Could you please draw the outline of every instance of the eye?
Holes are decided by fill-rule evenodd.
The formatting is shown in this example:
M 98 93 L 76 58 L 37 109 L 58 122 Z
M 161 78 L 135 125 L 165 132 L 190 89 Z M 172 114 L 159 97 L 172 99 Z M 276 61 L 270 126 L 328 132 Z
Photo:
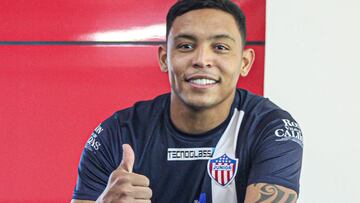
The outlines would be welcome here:
M 176 46 L 178 47 L 175 48 L 185 51 L 192 50 L 194 48 L 193 44 L 189 43 L 182 43 Z
M 215 50 L 218 51 L 225 52 L 223 51 L 228 51 L 231 49 L 227 46 L 222 44 L 216 44 L 214 47 Z

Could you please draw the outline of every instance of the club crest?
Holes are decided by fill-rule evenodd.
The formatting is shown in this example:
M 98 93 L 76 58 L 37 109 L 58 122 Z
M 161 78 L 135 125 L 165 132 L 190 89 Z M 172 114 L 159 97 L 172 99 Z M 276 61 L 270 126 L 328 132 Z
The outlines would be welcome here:
M 238 164 L 238 159 L 232 159 L 225 154 L 221 156 L 220 157 L 211 159 L 208 161 L 208 165 L 207 167 L 209 176 L 219 184 L 224 187 L 225 187 L 231 183 L 235 177 L 237 172 Z

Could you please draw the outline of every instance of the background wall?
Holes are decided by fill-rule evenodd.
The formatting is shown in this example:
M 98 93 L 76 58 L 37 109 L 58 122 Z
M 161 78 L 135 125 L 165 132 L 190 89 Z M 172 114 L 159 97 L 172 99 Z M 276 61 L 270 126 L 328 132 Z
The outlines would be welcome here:
M 157 70 L 155 47 L 141 46 L 121 48 L 118 44 L 97 43 L 83 44 L 76 42 L 104 40 L 103 35 L 93 35 L 115 30 L 125 31 L 122 36 L 133 35 L 133 32 L 126 32 L 140 20 L 140 26 L 155 28 L 161 23 L 170 1 L 165 4 L 152 1 L 144 1 L 146 10 L 156 16 L 147 15 L 131 0 L 129 5 L 120 0 L 117 6 L 133 13 L 119 12 L 111 0 L 91 1 L 71 1 L 67 4 L 59 1 L 20 1 L 2 0 L 0 8 L 0 83 L 1 90 L 0 109 L 1 146 L 0 151 L 0 202 L 64 202 L 70 198 L 76 177 L 76 166 L 83 146 L 93 129 L 99 122 L 121 106 L 128 106 L 140 96 L 148 98 L 166 90 L 150 88 L 146 92 L 138 87 L 124 102 L 124 96 L 118 93 L 138 84 L 132 77 L 146 77 L 151 73 L 156 75 L 150 80 L 142 82 L 144 87 L 158 87 L 168 81 Z M 302 126 L 305 137 L 305 146 L 300 203 L 335 202 L 360 202 L 358 181 L 360 180 L 360 151 L 358 147 L 360 141 L 357 131 L 357 116 L 360 112 L 359 70 L 358 53 L 360 29 L 358 24 L 360 4 L 359 0 L 282 0 L 272 0 L 267 2 L 267 21 L 265 95 L 281 106 L 290 111 Z M 262 61 L 257 63 L 260 71 L 251 73 L 245 84 L 252 87 L 255 92 L 262 93 Z M 262 35 L 257 37 L 258 29 L 251 33 L 253 45 L 263 55 Z M 239 0 L 240 4 L 246 5 L 247 10 L 258 9 L 260 0 Z M 68 46 L 52 44 L 35 45 L 28 43 L 34 41 L 57 41 L 74 42 Z M 112 26 L 114 16 L 108 14 L 115 13 L 117 19 L 124 19 L 131 25 Z M 258 21 L 258 17 L 263 15 L 262 7 L 259 12 L 249 12 L 251 19 Z M 126 73 L 131 76 L 120 80 L 116 76 Z M 24 42 L 16 46 L 8 41 Z M 256 88 L 252 83 L 257 80 L 261 82 Z M 262 23 L 249 23 L 253 26 L 262 26 Z M 114 86 L 113 84 L 122 83 L 128 86 Z M 137 60 L 140 52 L 142 61 Z M 136 18 L 129 22 L 129 16 Z M 146 17 L 138 16 L 142 12 Z M 113 64 L 121 64 L 123 68 Z M 158 40 L 152 38 L 148 41 Z
M 95 127 L 115 111 L 130 106 L 136 101 L 148 99 L 169 91 L 168 76 L 160 71 L 157 59 L 157 49 L 159 44 L 164 42 L 166 11 L 176 0 L 143 0 L 140 7 L 138 1 L 128 0 L 55 0 L 51 1 L 37 0 L 1 0 L 0 9 L 0 145 L 0 202 L 54 203 L 70 201 L 76 181 L 79 158 L 86 142 Z M 257 55 L 252 72 L 240 82 L 239 86 L 250 90 L 258 94 L 263 95 L 265 35 L 265 0 L 234 0 L 243 8 L 248 20 L 248 47 L 254 48 Z
M 320 202 L 333 203 L 360 202 L 359 188 L 360 172 L 359 121 L 360 107 L 360 64 L 359 60 L 360 32 L 359 20 L 360 16 L 360 2 L 356 0 L 316 0 L 284 0 L 267 1 L 267 21 L 265 83 L 265 96 L 269 97 L 278 104 L 291 112 L 299 122 L 304 133 L 305 149 L 303 164 L 301 193 L 299 203 L 315 203 Z

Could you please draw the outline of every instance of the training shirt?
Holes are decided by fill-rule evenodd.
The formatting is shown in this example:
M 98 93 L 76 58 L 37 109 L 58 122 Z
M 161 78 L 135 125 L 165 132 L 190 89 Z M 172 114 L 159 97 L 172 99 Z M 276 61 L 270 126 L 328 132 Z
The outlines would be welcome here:
M 147 176 L 150 181 L 150 187 L 153 192 L 152 202 L 161 203 L 175 202 L 180 203 L 243 202 L 245 198 L 246 186 L 256 183 L 265 183 L 281 185 L 299 192 L 299 181 L 302 157 L 303 139 L 299 125 L 290 115 L 267 99 L 242 89 L 237 89 L 233 104 L 226 120 L 215 128 L 205 133 L 194 135 L 183 133 L 175 127 L 170 118 L 170 94 L 161 95 L 150 101 L 138 102 L 132 107 L 117 112 L 103 122 L 94 130 L 86 144 L 81 157 L 78 169 L 78 177 L 74 192 L 73 199 L 89 200 L 96 200 L 105 189 L 110 175 L 121 163 L 122 155 L 122 144 L 131 144 L 135 154 L 135 160 L 133 172 Z

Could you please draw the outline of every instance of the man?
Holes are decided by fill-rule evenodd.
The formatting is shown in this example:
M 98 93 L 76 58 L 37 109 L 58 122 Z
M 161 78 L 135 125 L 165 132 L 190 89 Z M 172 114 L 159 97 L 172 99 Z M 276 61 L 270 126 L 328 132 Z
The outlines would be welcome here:
M 184 0 L 176 3 L 170 10 L 167 17 L 167 44 L 159 47 L 159 59 L 162 71 L 168 72 L 172 93 L 159 96 L 151 101 L 139 102 L 130 108 L 117 112 L 95 129 L 84 150 L 79 165 L 79 174 L 73 197 L 73 202 L 153 202 L 157 203 L 222 202 L 296 202 L 299 186 L 302 152 L 302 135 L 299 126 L 288 113 L 282 110 L 268 100 L 244 90 L 236 89 L 238 78 L 246 76 L 251 68 L 255 55 L 253 49 L 244 49 L 246 33 L 245 18 L 240 9 L 230 1 L 218 0 Z

